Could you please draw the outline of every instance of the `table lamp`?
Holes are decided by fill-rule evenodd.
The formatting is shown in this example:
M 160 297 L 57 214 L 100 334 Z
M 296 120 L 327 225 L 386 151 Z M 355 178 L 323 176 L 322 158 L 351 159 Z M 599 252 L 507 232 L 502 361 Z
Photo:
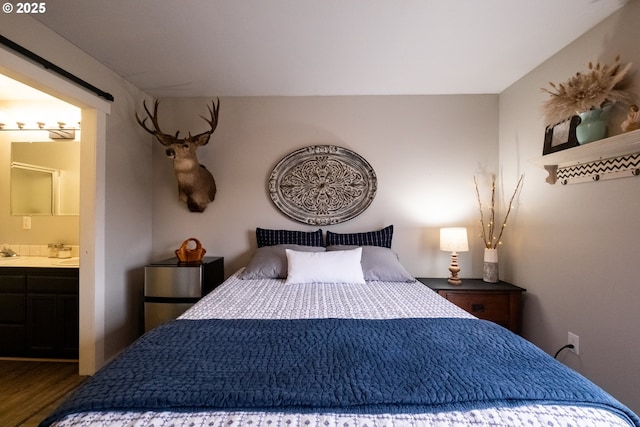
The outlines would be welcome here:
M 462 281 L 457 277 L 460 270 L 457 262 L 458 252 L 465 252 L 469 250 L 468 245 L 467 230 L 463 227 L 452 227 L 448 228 L 440 228 L 440 250 L 451 252 L 451 264 L 448 268 L 452 275 L 448 279 L 448 283 L 455 285 L 460 285 Z

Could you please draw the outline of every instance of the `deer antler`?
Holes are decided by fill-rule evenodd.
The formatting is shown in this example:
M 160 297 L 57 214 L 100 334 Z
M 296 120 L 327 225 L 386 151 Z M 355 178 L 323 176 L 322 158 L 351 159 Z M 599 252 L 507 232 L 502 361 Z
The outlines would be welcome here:
M 178 133 L 177 131 L 175 136 L 169 135 L 162 132 L 158 123 L 157 113 L 158 109 L 159 102 L 157 99 L 154 103 L 154 109 L 153 114 L 151 113 L 146 105 L 146 101 L 143 101 L 143 106 L 146 112 L 148 117 L 143 120 L 140 119 L 137 112 L 135 114 L 136 119 L 139 125 L 145 129 L 149 133 L 155 136 L 160 143 L 166 146 L 170 145 L 177 139 L 179 131 Z M 150 129 L 146 124 L 147 118 L 150 119 L 155 129 Z
M 218 123 L 219 108 L 220 102 L 218 97 L 216 105 L 216 101 L 212 101 L 212 106 L 207 105 L 210 115 L 210 120 L 200 114 L 200 116 L 210 125 L 211 129 L 202 133 L 198 134 L 192 137 L 189 133 L 189 138 L 197 144 L 200 145 L 206 145 L 209 141 L 210 136 L 214 133 Z

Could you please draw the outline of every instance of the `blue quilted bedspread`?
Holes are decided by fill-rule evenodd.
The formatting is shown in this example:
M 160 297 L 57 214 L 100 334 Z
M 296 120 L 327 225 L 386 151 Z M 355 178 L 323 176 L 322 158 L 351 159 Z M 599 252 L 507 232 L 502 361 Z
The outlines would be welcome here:
M 75 394 L 41 425 L 45 426 L 65 414 L 88 411 L 145 411 L 152 410 L 191 411 L 196 410 L 370 413 L 417 413 L 542 403 L 603 407 L 615 411 L 640 426 L 638 417 L 588 380 L 556 361 L 523 339 L 492 323 L 473 319 L 403 319 L 381 320 L 344 319 L 303 319 L 299 320 L 175 320 L 146 334 L 107 366 L 82 384 Z

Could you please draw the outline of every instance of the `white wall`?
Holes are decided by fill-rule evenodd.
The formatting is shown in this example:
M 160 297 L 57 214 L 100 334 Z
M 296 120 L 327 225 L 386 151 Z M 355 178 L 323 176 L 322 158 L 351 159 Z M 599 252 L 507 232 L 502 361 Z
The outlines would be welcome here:
M 634 62 L 635 93 L 640 95 L 638 88 L 640 59 L 638 44 L 640 37 L 640 2 L 631 2 L 620 11 L 547 61 L 500 95 L 500 165 L 504 179 L 513 179 L 523 171 L 528 176 L 518 204 L 511 231 L 502 250 L 504 276 L 527 289 L 524 310 L 524 336 L 551 354 L 567 343 L 567 332 L 571 331 L 580 337 L 580 357 L 565 352 L 560 359 L 604 388 L 636 412 L 640 412 L 640 366 L 638 355 L 640 348 L 640 295 L 638 285 L 640 273 L 637 257 L 637 246 L 640 239 L 640 180 L 631 178 L 563 186 L 545 184 L 546 172 L 530 164 L 530 160 L 542 154 L 544 127 L 540 113 L 541 103 L 548 98 L 539 90 L 550 82 L 564 82 L 578 70 L 585 70 L 589 61 L 611 62 L 619 53 L 624 61 Z M 619 133 L 619 115 L 611 130 Z
M 461 277 L 481 277 L 482 252 L 473 175 L 497 170 L 497 95 L 469 96 L 260 97 L 222 98 L 219 125 L 209 144 L 198 151 L 200 161 L 212 171 L 218 186 L 217 199 L 202 213 L 191 213 L 177 199 L 176 183 L 170 160 L 164 154 L 164 146 L 154 143 L 153 234 L 154 258 L 170 257 L 185 239 L 196 236 L 211 255 L 224 256 L 227 276 L 245 265 L 255 245 L 255 227 L 312 230 L 319 228 L 302 224 L 288 218 L 278 211 L 268 195 L 267 181 L 273 168 L 282 157 L 301 147 L 319 144 L 343 146 L 360 154 L 372 165 L 378 177 L 378 190 L 374 201 L 363 214 L 345 223 L 320 228 L 337 232 L 354 232 L 376 230 L 393 223 L 395 227 L 393 248 L 413 275 L 425 277 L 447 277 L 450 254 L 438 251 L 439 226 L 468 226 L 472 251 L 460 254 Z M 198 133 L 206 130 L 207 125 L 198 115 L 206 115 L 207 98 L 191 99 L 163 99 L 159 108 L 160 123 L 164 132 L 171 134 L 176 131 Z

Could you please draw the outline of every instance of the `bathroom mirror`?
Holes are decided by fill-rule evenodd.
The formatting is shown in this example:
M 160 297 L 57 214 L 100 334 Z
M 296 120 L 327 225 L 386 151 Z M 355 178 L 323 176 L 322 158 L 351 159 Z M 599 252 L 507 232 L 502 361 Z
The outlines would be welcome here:
M 11 142 L 11 181 L 10 185 L 11 199 L 11 214 L 24 216 L 29 215 L 79 215 L 79 193 L 80 143 L 76 141 L 48 141 L 44 142 Z

